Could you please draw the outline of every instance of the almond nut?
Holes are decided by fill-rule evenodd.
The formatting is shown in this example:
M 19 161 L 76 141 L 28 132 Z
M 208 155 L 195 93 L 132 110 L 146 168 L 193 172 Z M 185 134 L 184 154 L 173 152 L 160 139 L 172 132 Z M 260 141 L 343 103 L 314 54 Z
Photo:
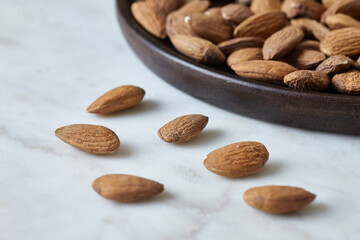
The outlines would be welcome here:
M 298 69 L 286 63 L 280 61 L 266 60 L 251 60 L 253 61 L 242 62 L 238 64 L 232 66 L 232 68 L 236 73 L 238 75 L 245 78 L 256 80 L 264 82 L 271 83 L 279 85 L 284 85 L 283 80 L 284 76 L 290 73 L 298 70 Z
M 295 211 L 305 207 L 311 203 L 315 198 L 317 196 L 305 190 L 300 188 L 287 186 L 262 186 L 251 188 L 244 192 L 243 197 L 246 203 L 252 207 L 265 212 L 278 214 L 283 213 L 287 213 Z
M 123 174 L 110 174 L 99 177 L 95 180 L 92 185 L 93 189 L 100 195 L 108 199 L 123 202 L 132 202 L 144 200 L 152 197 L 164 191 L 164 187 L 163 184 L 147 179 L 136 176 L 129 175 Z
M 294 89 L 300 90 L 315 91 L 325 91 L 330 85 L 330 81 L 329 77 L 325 74 L 320 72 L 308 70 L 299 70 L 301 71 L 296 71 L 289 74 L 284 77 L 284 83 L 290 87 Z
M 210 171 L 214 173 L 219 175 L 233 178 L 247 176 L 253 174 L 263 168 L 269 157 L 269 153 L 264 145 L 258 142 L 238 142 L 223 147 L 213 151 L 209 153 L 203 163 L 206 168 Z
M 108 154 L 113 153 L 117 151 L 120 145 L 120 141 L 117 135 L 111 130 L 105 127 L 96 125 L 82 124 L 74 124 L 66 126 L 60 128 L 55 131 L 55 135 L 63 141 L 68 144 L 80 150 L 88 153 L 97 154 Z
M 304 34 L 302 30 L 300 28 L 293 26 L 288 26 L 278 31 L 273 34 L 267 39 L 266 40 L 263 47 L 263 55 L 265 60 L 275 59 L 279 59 L 279 58 L 284 56 L 297 46 L 302 40 L 304 38 Z
M 181 116 L 169 122 L 162 127 L 158 131 L 158 136 L 164 141 L 170 143 L 182 143 L 190 140 L 199 135 L 201 131 L 205 128 L 208 122 L 208 117 L 198 114 L 187 115 Z
M 107 92 L 101 96 L 90 105 L 86 110 L 90 113 L 103 114 L 107 114 L 112 113 L 126 109 L 135 105 L 142 101 L 145 94 L 145 91 L 141 88 L 135 86 L 129 85 L 125 85 L 113 89 Z

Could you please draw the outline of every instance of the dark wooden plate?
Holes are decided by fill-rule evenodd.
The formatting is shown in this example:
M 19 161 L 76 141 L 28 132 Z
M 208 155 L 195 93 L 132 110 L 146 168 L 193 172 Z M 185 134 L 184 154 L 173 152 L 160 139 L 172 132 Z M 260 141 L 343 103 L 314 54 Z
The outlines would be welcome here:
M 143 29 L 132 16 L 130 10 L 131 0 L 117 0 L 117 9 L 118 19 L 123 33 L 132 49 L 145 64 L 150 69 L 164 80 L 179 89 L 197 98 L 224 109 L 249 117 L 261 120 L 290 126 L 308 129 L 348 134 L 360 135 L 360 97 L 342 95 L 331 93 L 299 92 L 288 88 L 240 78 L 226 68 L 215 68 L 198 63 L 180 54 L 173 48 L 168 40 L 161 40 L 157 39 Z

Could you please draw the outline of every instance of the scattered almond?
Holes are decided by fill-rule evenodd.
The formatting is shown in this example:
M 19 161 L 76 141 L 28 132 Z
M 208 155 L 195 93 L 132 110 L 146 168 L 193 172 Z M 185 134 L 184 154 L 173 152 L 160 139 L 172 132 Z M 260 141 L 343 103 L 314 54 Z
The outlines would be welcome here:
M 332 82 L 333 88 L 337 91 L 344 94 L 353 95 L 360 95 L 360 71 L 358 70 L 349 70 L 349 71 L 342 73 L 337 74 L 333 77 Z
M 289 74 L 284 77 L 284 83 L 290 87 L 297 90 L 318 91 L 325 91 L 330 85 L 330 81 L 329 77 L 325 74 L 317 71 L 305 70 L 299 70 L 301 71 L 296 71 Z
M 251 188 L 244 192 L 243 197 L 246 203 L 252 207 L 265 212 L 278 214 L 283 213 L 287 213 L 295 211 L 303 208 L 310 204 L 317 196 L 303 189 L 295 187 L 285 186 L 262 186 Z
M 96 125 L 82 124 L 74 124 L 66 126 L 60 128 L 55 131 L 55 135 L 63 141 L 68 144 L 80 150 L 88 153 L 97 154 L 108 154 L 113 153 L 117 151 L 120 145 L 120 141 L 117 135 L 111 130 L 105 127 Z
M 189 115 L 181 116 L 173 120 L 166 124 L 158 130 L 158 136 L 164 141 L 170 143 L 182 143 L 190 140 L 196 137 L 206 126 L 208 122 L 208 117 L 198 114 Z
M 86 110 L 90 113 L 103 114 L 107 114 L 112 113 L 126 109 L 135 105 L 139 103 L 143 98 L 146 92 L 141 88 L 135 86 L 129 85 L 125 85 L 113 89 L 107 92 L 101 96 L 90 105 Z
M 209 153 L 203 163 L 206 168 L 210 171 L 222 176 L 231 177 L 233 178 L 247 176 L 253 174 L 263 168 L 269 157 L 269 153 L 264 145 L 258 142 L 238 142 L 223 147 L 213 151 Z
M 292 26 L 288 26 L 278 31 L 273 34 L 267 39 L 266 40 L 263 47 L 263 55 L 265 60 L 275 59 L 279 59 L 279 58 L 284 56 L 297 46 L 302 40 L 304 38 L 304 34 L 302 30 L 298 27 Z
M 108 174 L 110 175 L 105 175 L 98 178 L 93 182 L 92 187 L 97 193 L 105 198 L 112 200 L 123 202 L 132 202 L 144 200 L 152 197 L 164 191 L 164 187 L 163 184 L 147 179 L 136 176 L 129 175 L 123 174 Z
M 256 80 L 264 82 L 271 83 L 279 85 L 284 85 L 283 80 L 284 76 L 290 73 L 298 70 L 298 69 L 286 63 L 280 61 L 266 60 L 251 60 L 253 61 L 242 62 L 238 64 L 232 66 L 232 68 L 236 73 L 238 75 L 245 78 Z
M 342 55 L 336 55 L 332 56 L 323 61 L 315 70 L 329 75 L 333 75 L 344 71 L 348 69 L 354 65 L 354 61 L 350 58 L 346 56 Z

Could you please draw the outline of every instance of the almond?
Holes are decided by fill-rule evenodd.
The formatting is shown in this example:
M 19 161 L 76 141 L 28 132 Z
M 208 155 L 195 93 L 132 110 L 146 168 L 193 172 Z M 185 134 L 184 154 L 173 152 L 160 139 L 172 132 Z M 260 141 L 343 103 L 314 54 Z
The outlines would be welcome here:
M 225 63 L 226 59 L 223 53 L 219 49 L 216 45 L 209 41 L 201 38 L 191 36 L 183 35 L 176 35 L 171 37 L 171 41 L 176 49 L 183 54 L 195 60 L 206 64 L 215 65 L 220 65 Z
M 304 38 L 304 34 L 302 30 L 298 27 L 292 26 L 288 26 L 278 31 L 273 34 L 267 39 L 266 40 L 263 47 L 263 55 L 265 60 L 275 59 L 279 59 L 279 58 L 284 56 L 297 46 L 302 40 Z
M 339 55 L 356 56 L 360 54 L 360 28 L 354 27 L 349 27 L 347 28 L 343 28 L 332 31 L 326 35 L 324 39 L 322 39 L 320 44 L 320 48 L 322 52 L 329 56 L 335 55 Z
M 316 39 L 318 40 L 322 40 L 330 31 L 329 29 L 317 21 L 313 20 L 310 21 L 310 26 L 311 32 Z
M 354 65 L 354 61 L 350 58 L 346 56 L 342 55 L 336 55 L 332 56 L 323 61 L 316 69 L 316 71 L 322 72 L 322 73 L 330 75 L 336 74 L 344 71 L 348 69 Z
M 209 153 L 203 163 L 206 168 L 210 171 L 214 173 L 219 175 L 233 178 L 247 176 L 253 174 L 263 168 L 269 157 L 269 153 L 264 145 L 258 142 L 238 142 L 223 147 L 213 151 Z
M 358 70 L 350 70 L 344 73 L 337 74 L 333 77 L 332 82 L 333 88 L 337 91 L 344 94 L 355 95 L 360 95 L 360 71 Z
M 221 12 L 222 16 L 227 22 L 233 26 L 237 26 L 238 25 L 242 22 L 249 17 L 253 15 L 253 14 L 247 6 L 243 4 L 238 4 L 234 3 L 236 4 L 229 4 L 221 8 Z
M 230 67 L 236 64 L 243 62 L 254 60 L 261 60 L 263 59 L 262 50 L 261 48 L 244 48 L 231 53 L 227 59 L 227 63 Z
M 146 92 L 141 88 L 135 86 L 129 85 L 125 85 L 113 89 L 107 92 L 101 96 L 90 105 L 86 110 L 90 113 L 103 114 L 107 114 L 112 113 L 126 109 L 135 105 L 139 103 L 143 98 Z
M 113 153 L 117 151 L 120 145 L 120 141 L 116 134 L 111 130 L 105 127 L 96 125 L 82 124 L 74 124 L 66 126 L 60 128 L 55 131 L 55 135 L 63 141 L 68 144 L 80 150 L 88 153 L 97 154 L 108 154 Z
M 315 1 L 311 0 L 285 0 L 283 3 L 281 8 L 283 12 L 285 12 L 288 17 L 288 18 L 303 17 L 307 17 L 313 19 L 319 20 L 321 16 L 321 15 L 325 10 L 323 6 L 319 3 Z
M 320 51 L 320 43 L 319 41 L 311 40 L 306 40 L 302 42 L 296 47 L 299 49 L 304 49 Z
M 181 116 L 169 122 L 162 127 L 158 131 L 158 136 L 164 141 L 170 143 L 182 143 L 190 140 L 197 136 L 204 129 L 208 122 L 208 117 L 198 114 L 189 115 Z
M 278 214 L 281 213 L 287 213 L 295 211 L 305 207 L 311 203 L 315 198 L 317 196 L 303 189 L 297 187 L 285 186 L 261 186 L 249 189 L 243 193 L 243 197 L 246 203 L 252 207 L 265 212 Z
M 166 33 L 169 38 L 170 38 L 175 35 L 183 35 L 196 36 L 196 35 L 191 29 L 189 25 L 185 20 L 185 16 L 182 14 L 176 11 L 167 15 L 166 24 Z
M 257 13 L 261 13 L 270 11 L 275 10 L 280 10 L 281 6 L 281 0 L 252 0 L 250 8 L 252 12 Z
M 248 18 L 236 27 L 234 31 L 234 37 L 243 37 L 254 36 L 259 37 L 265 39 L 271 35 L 275 32 L 283 28 L 288 22 L 285 13 L 278 11 L 271 11 L 263 13 L 256 14 Z
M 197 13 L 189 16 L 187 20 L 189 25 L 192 30 L 197 36 L 208 40 L 216 44 L 229 39 L 232 37 L 232 27 L 222 18 L 221 11 L 220 7 L 215 9 L 210 9 L 204 13 Z
M 300 69 L 311 69 L 317 67 L 320 63 L 326 59 L 326 56 L 322 53 L 318 51 L 297 48 L 291 52 L 283 58 L 281 59 L 284 61 Z
M 177 12 L 185 16 L 192 15 L 192 14 L 204 12 L 205 10 L 209 8 L 210 4 L 210 2 L 206 0 L 199 0 L 195 1 L 192 1 L 187 3 L 177 10 Z
M 242 62 L 238 64 L 232 66 L 232 68 L 236 73 L 238 75 L 245 78 L 256 80 L 264 82 L 271 83 L 279 85 L 283 85 L 283 77 L 290 73 L 299 70 L 294 67 L 286 63 L 280 61 L 264 60 L 251 60 L 253 61 Z
M 338 13 L 340 14 L 331 15 L 326 18 L 326 24 L 332 29 L 337 29 L 347 27 L 360 27 L 360 21 L 358 21 L 348 15 L 342 14 Z
M 358 0 L 340 0 L 342 1 L 337 1 L 322 14 L 321 18 L 321 22 L 324 23 L 326 22 L 326 18 L 330 16 L 335 14 L 342 13 L 350 16 L 356 19 L 360 18 L 360 1 Z
M 222 42 L 221 43 L 217 45 L 222 52 L 226 55 L 227 55 L 237 50 L 244 48 L 251 48 L 262 47 L 264 43 L 264 41 L 262 38 L 256 37 L 239 37 L 241 38 L 236 38 Z
M 182 3 L 181 0 L 146 0 L 146 2 L 152 4 L 153 6 L 166 14 L 167 14 L 175 10 L 179 7 L 180 7 Z
M 330 84 L 330 80 L 328 76 L 325 74 L 320 72 L 308 70 L 299 70 L 301 71 L 296 71 L 289 74 L 284 77 L 284 83 L 290 87 L 297 90 L 318 91 L 324 91 L 328 88 Z
M 138 1 L 140 2 L 136 2 L 132 3 L 131 7 L 131 11 L 135 19 L 149 32 L 155 36 L 159 38 L 164 39 L 166 38 L 165 26 L 166 22 L 166 14 L 162 12 L 153 6 L 149 3 L 144 1 Z
M 93 182 L 92 187 L 97 193 L 105 198 L 112 200 L 123 202 L 132 202 L 144 200 L 152 197 L 164 191 L 164 187 L 163 184 L 147 179 L 136 176 L 129 175 L 123 174 L 108 174 L 110 175 L 105 175 L 98 178 Z
M 340 0 L 323 0 L 321 1 L 322 3 L 325 7 L 325 8 L 329 8 L 330 7 L 335 3 L 339 1 Z

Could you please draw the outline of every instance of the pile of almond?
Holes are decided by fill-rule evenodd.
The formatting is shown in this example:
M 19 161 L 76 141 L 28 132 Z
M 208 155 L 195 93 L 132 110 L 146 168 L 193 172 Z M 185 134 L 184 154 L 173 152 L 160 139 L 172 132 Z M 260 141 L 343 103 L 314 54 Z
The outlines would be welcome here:
M 201 0 L 145 0 L 132 3 L 131 10 L 135 18 L 145 29 L 158 38 L 163 39 L 168 37 L 177 50 L 188 57 L 205 64 L 214 65 L 228 65 L 238 75 L 246 79 L 251 79 L 273 84 L 286 86 L 298 90 L 336 92 L 343 94 L 360 95 L 360 0 L 262 0 L 213 1 Z

